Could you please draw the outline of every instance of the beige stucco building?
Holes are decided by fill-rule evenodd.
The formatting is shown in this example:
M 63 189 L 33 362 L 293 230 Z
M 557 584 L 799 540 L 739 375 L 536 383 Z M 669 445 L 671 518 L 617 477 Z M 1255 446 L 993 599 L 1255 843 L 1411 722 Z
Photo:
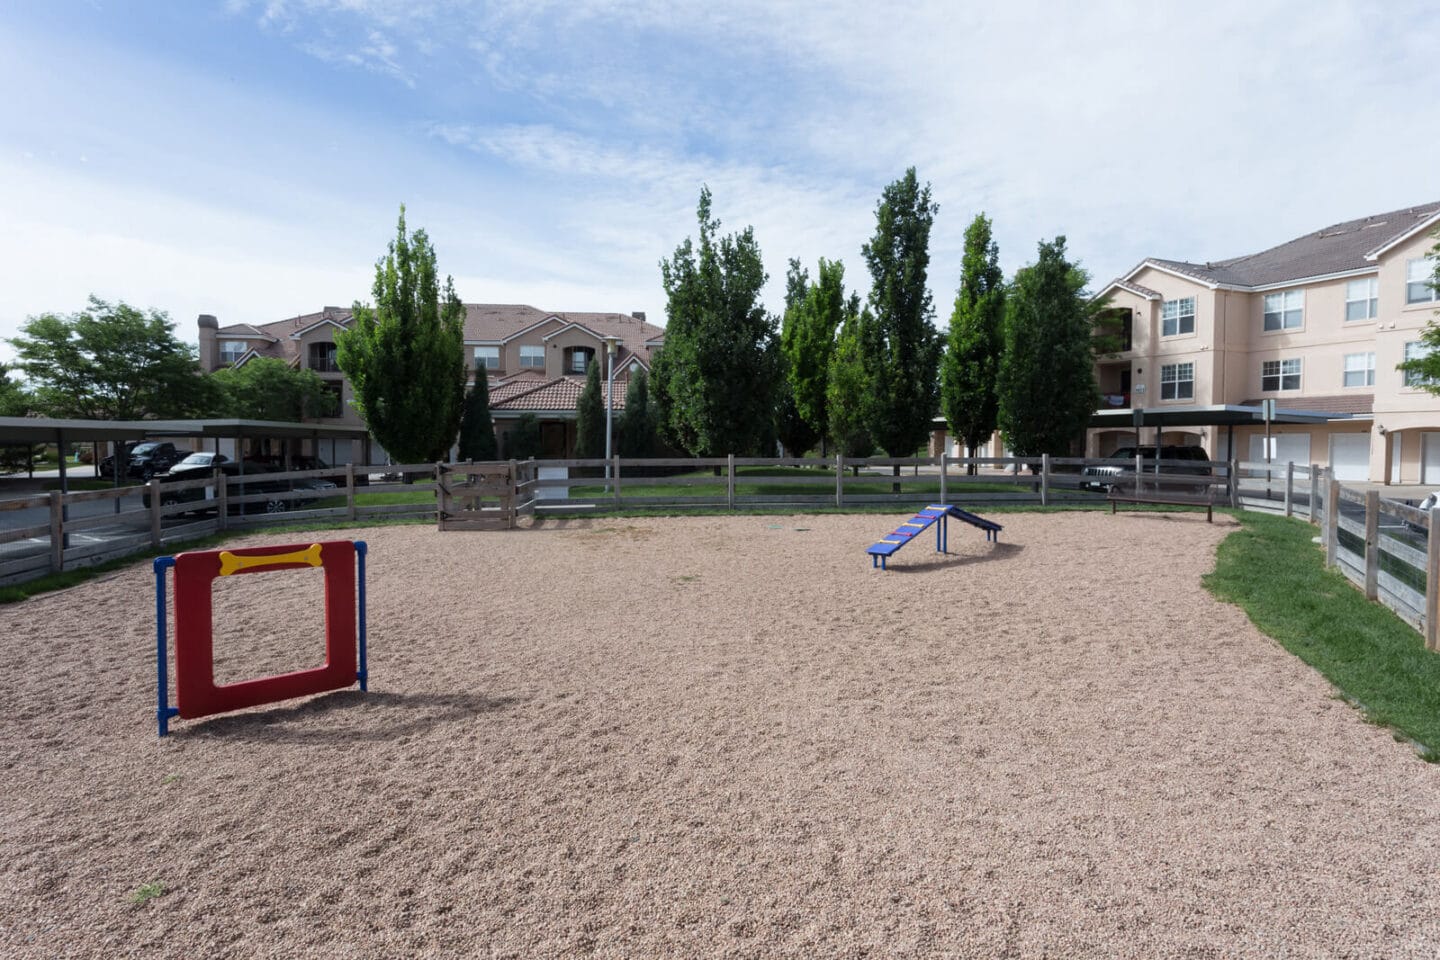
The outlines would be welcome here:
M 1341 479 L 1399 483 L 1440 483 L 1440 399 L 1395 366 L 1419 350 L 1420 333 L 1440 307 L 1433 285 L 1435 233 L 1440 227 L 1439 202 L 1333 225 L 1256 254 L 1206 264 L 1149 258 L 1101 291 L 1112 311 L 1109 319 L 1123 349 L 1099 360 L 1096 378 L 1109 410 L 1171 411 L 1184 420 L 1183 411 L 1194 407 L 1193 425 L 1164 428 L 1162 443 L 1200 443 L 1215 459 L 1264 460 L 1267 444 L 1263 425 L 1221 426 L 1222 417 L 1206 423 L 1205 406 L 1257 407 L 1272 398 L 1276 407 L 1314 418 L 1315 422 L 1273 424 L 1269 452 L 1276 460 L 1332 465 Z M 1116 427 L 1089 431 L 1086 454 L 1099 457 L 1134 441 L 1134 430 Z M 1143 432 L 1150 443 L 1158 427 Z

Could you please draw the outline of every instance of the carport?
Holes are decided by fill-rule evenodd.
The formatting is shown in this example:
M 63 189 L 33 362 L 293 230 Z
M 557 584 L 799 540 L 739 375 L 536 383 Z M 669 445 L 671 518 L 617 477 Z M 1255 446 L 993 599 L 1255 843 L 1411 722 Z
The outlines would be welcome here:
M 1099 411 L 1092 415 L 1089 428 L 1106 430 L 1132 430 L 1135 435 L 1135 446 L 1141 446 L 1141 431 L 1146 427 L 1156 428 L 1157 434 L 1168 428 L 1187 427 L 1226 427 L 1226 446 L 1230 454 L 1229 459 L 1246 460 L 1235 453 L 1234 432 L 1236 426 L 1268 428 L 1274 424 L 1315 425 L 1357 419 L 1354 414 L 1280 408 L 1263 403 L 1255 405 L 1189 405 L 1154 408 L 1129 408 Z M 1213 458 L 1217 451 L 1209 451 Z

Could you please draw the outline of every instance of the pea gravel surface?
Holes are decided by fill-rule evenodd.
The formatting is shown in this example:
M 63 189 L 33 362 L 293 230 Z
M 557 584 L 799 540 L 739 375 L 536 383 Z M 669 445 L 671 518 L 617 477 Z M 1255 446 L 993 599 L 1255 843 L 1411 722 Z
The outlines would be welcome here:
M 176 721 L 169 739 L 155 738 L 153 580 L 147 565 L 0 610 L 0 955 L 7 957 L 1433 957 L 1440 953 L 1440 772 L 1336 698 L 1326 682 L 1204 591 L 1200 582 L 1234 521 L 1183 514 L 1008 514 L 999 545 L 955 522 L 942 556 L 927 533 L 880 572 L 863 552 L 899 515 L 554 520 L 511 532 L 441 534 L 426 526 L 250 537 L 246 545 L 353 536 L 370 542 L 371 692 L 345 691 L 204 720 Z M 224 682 L 317 665 L 323 656 L 320 574 L 308 569 L 231 577 L 215 585 L 217 676 Z

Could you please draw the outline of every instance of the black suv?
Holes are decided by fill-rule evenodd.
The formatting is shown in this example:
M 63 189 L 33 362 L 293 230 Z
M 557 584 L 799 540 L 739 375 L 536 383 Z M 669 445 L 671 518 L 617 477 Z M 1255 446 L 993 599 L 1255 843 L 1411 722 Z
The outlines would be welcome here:
M 133 445 L 127 445 L 126 456 L 128 460 L 125 477 L 148 481 L 153 477 L 168 470 L 186 457 L 191 451 L 176 448 L 172 442 L 145 442 Z M 101 478 L 114 479 L 114 457 L 104 457 L 97 466 Z
M 1208 464 L 1209 457 L 1204 449 L 1197 445 L 1165 445 L 1158 448 L 1162 474 L 1212 475 L 1213 471 Z M 1132 445 L 1115 450 L 1106 459 L 1122 459 L 1131 461 L 1131 466 L 1109 465 L 1088 465 L 1083 468 L 1081 486 L 1086 489 L 1106 491 L 1121 477 L 1132 476 L 1134 472 L 1133 462 L 1138 450 Z M 1140 455 L 1144 457 L 1149 468 L 1153 469 L 1157 453 L 1156 446 L 1140 447 Z
M 235 488 L 234 493 L 270 495 L 263 501 L 231 506 L 230 513 L 249 512 L 279 513 L 294 509 L 303 509 L 309 499 L 286 496 L 298 490 L 329 490 L 337 488 L 333 482 L 321 479 L 305 480 L 271 480 L 265 475 L 282 472 L 280 468 L 260 461 L 248 459 L 242 465 L 219 453 L 200 452 L 191 454 L 158 478 L 163 482 L 205 479 L 212 477 L 215 470 L 219 470 L 228 480 L 243 480 L 243 490 Z M 166 506 L 188 502 L 211 500 L 215 494 L 208 488 L 191 488 L 182 490 L 162 490 L 161 503 Z M 148 493 L 144 498 L 145 507 L 149 506 Z

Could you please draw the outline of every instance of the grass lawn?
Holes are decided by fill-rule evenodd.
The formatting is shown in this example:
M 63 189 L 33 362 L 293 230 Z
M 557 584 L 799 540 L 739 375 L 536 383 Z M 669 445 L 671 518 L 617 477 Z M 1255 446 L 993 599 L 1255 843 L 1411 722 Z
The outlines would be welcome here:
M 1303 522 L 1253 513 L 1236 513 L 1244 528 L 1225 539 L 1219 547 L 1216 569 L 1204 583 L 1216 597 L 1239 605 L 1259 629 L 1325 676 L 1343 696 L 1357 704 L 1371 722 L 1387 726 L 1421 745 L 1422 755 L 1432 763 L 1440 759 L 1440 654 L 1424 650 L 1422 636 L 1379 603 L 1368 601 L 1340 572 L 1324 570 L 1322 553 L 1312 541 L 1317 529 Z

